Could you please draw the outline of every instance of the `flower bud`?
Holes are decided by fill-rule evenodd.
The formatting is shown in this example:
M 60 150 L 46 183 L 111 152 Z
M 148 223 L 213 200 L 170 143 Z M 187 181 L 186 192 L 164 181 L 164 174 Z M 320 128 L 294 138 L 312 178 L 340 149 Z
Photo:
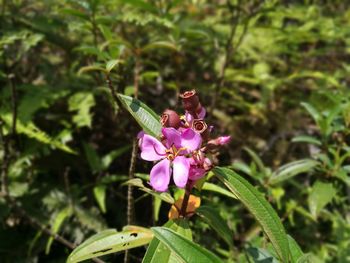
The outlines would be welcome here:
M 175 111 L 168 109 L 164 111 L 161 117 L 161 123 L 163 127 L 172 127 L 176 129 L 180 127 L 181 121 L 179 116 Z
M 202 138 L 204 140 L 208 138 L 209 134 L 209 130 L 207 125 L 203 120 L 199 119 L 195 119 L 192 124 L 192 129 L 197 132 L 201 134 Z
M 205 148 L 206 148 L 205 150 L 210 152 L 214 152 L 218 150 L 220 146 L 221 146 L 225 145 L 229 143 L 231 139 L 231 136 L 221 136 L 215 139 L 211 139 L 213 140 L 208 141 L 208 143 Z
M 185 110 L 189 111 L 191 113 L 197 113 L 198 107 L 199 109 L 201 108 L 198 97 L 195 90 L 190 90 L 192 91 L 187 91 L 181 94 L 180 95 L 180 96 L 182 99 L 183 106 Z

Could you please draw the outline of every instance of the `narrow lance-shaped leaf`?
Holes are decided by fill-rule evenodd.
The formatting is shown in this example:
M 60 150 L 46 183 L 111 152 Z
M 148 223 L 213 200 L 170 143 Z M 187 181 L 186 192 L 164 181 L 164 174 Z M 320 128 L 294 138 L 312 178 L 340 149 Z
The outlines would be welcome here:
M 205 182 L 202 188 L 202 190 L 207 191 L 215 192 L 216 193 L 229 197 L 236 199 L 238 198 L 234 195 L 234 194 L 219 186 L 218 185 L 206 182 Z
M 143 259 L 142 263 L 155 263 L 162 262 L 173 263 L 182 262 L 176 254 L 166 247 L 166 245 L 160 242 L 157 238 L 153 238 L 149 246 Z M 192 233 L 189 227 L 188 220 L 186 219 L 177 219 L 175 220 L 170 220 L 163 226 L 173 230 L 180 235 L 187 239 L 192 240 Z
M 272 263 L 278 263 L 278 260 L 276 259 L 265 249 L 253 247 L 250 247 L 246 249 L 249 254 L 253 259 L 255 263 L 261 263 L 265 262 Z
M 299 259 L 303 257 L 304 255 L 303 251 L 301 249 L 297 243 L 292 237 L 288 235 L 288 240 L 290 252 L 291 260 L 292 263 L 297 263 Z
M 106 189 L 107 189 L 106 185 L 101 184 L 96 186 L 93 189 L 94 196 L 100 208 L 103 213 L 106 213 L 106 206 L 105 202 L 106 196 Z
M 118 94 L 118 97 L 122 104 L 129 112 L 135 119 L 145 132 L 155 137 L 159 136 L 161 132 L 161 128 L 160 117 L 151 109 L 146 105 L 140 101 L 131 97 L 120 94 Z
M 229 246 L 233 246 L 233 234 L 231 230 L 228 226 L 224 219 L 222 218 L 217 210 L 212 207 L 208 206 L 199 206 L 201 207 L 197 208 L 196 213 L 202 217 L 219 235 L 219 236 L 223 238 Z
M 139 227 L 127 227 L 123 232 L 118 232 L 113 229 L 106 230 L 99 233 L 91 237 L 72 251 L 67 261 L 68 263 L 79 262 L 88 259 L 120 251 L 129 249 L 147 244 L 152 240 L 153 236 L 152 232 L 148 229 Z
M 307 172 L 315 167 L 320 164 L 316 161 L 311 159 L 302 159 L 304 160 L 300 160 L 292 162 L 282 166 L 272 174 L 272 175 L 269 182 L 272 184 L 276 184 L 289 179 L 293 177 L 298 174 Z
M 272 207 L 250 183 L 230 169 L 217 167 L 212 170 L 218 178 L 228 187 L 248 209 L 255 217 L 270 240 L 277 254 L 282 262 L 288 262 L 289 254 L 288 240 L 283 226 L 278 216 Z
M 163 243 L 181 259 L 187 263 L 220 263 L 223 261 L 211 252 L 194 243 L 190 240 L 185 238 L 174 231 L 168 228 L 162 227 L 153 227 L 152 230 L 157 238 Z

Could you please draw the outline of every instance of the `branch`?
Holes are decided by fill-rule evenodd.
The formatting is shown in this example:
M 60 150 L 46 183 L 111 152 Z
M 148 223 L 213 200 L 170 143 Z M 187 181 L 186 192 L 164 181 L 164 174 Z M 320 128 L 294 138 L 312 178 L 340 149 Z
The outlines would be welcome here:
M 230 0 L 227 0 L 227 5 L 229 10 L 232 12 L 236 9 L 236 14 L 231 16 L 231 20 L 234 24 L 231 28 L 230 34 L 225 46 L 225 54 L 224 61 L 220 69 L 219 76 L 217 80 L 215 85 L 214 94 L 211 106 L 209 111 L 212 113 L 216 104 L 218 95 L 221 88 L 222 87 L 224 86 L 225 82 L 225 72 L 229 64 L 229 60 L 232 56 L 233 52 L 233 45 L 232 43 L 236 33 L 237 27 L 239 22 L 240 12 L 242 10 L 235 8 L 235 7 L 231 5 Z

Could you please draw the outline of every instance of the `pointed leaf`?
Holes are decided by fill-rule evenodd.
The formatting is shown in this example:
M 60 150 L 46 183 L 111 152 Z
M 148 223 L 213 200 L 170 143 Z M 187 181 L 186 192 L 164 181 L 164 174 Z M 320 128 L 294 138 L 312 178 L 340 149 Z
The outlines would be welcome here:
M 107 187 L 106 186 L 101 184 L 102 185 L 98 185 L 93 188 L 94 196 L 100 208 L 103 213 L 106 213 L 106 207 L 105 203 L 106 191 Z
M 214 174 L 227 186 L 230 191 L 232 191 L 254 216 L 270 240 L 279 257 L 282 262 L 288 262 L 289 254 L 288 240 L 283 226 L 277 214 L 271 206 L 263 197 L 249 182 L 231 170 L 226 168 L 217 167 L 213 169 Z
M 178 49 L 175 44 L 167 41 L 156 41 L 158 42 L 154 42 L 147 45 L 142 48 L 142 52 L 146 52 L 150 51 L 154 49 L 167 49 L 178 52 Z
M 187 263 L 220 263 L 223 261 L 211 252 L 194 243 L 190 240 L 185 238 L 177 233 L 173 230 L 169 228 L 163 227 L 153 227 L 152 230 L 157 238 L 164 244 L 181 259 Z
M 317 139 L 311 136 L 305 135 L 299 135 L 301 136 L 297 136 L 292 139 L 292 142 L 303 142 L 312 144 L 320 146 L 321 145 L 322 145 L 321 141 L 320 141 Z
M 122 63 L 122 61 L 118 59 L 113 59 L 115 60 L 111 60 L 107 62 L 106 66 L 106 70 L 109 74 L 112 71 L 115 66 L 121 63 Z
M 123 105 L 135 119 L 143 129 L 145 132 L 155 137 L 159 136 L 161 132 L 161 128 L 160 117 L 151 109 L 146 105 L 140 101 L 131 97 L 120 94 L 117 95 L 119 99 Z
M 329 203 L 331 202 L 334 197 L 335 197 L 337 192 L 333 185 L 330 183 L 324 183 L 319 181 L 315 181 L 317 182 L 312 186 L 312 190 L 308 198 L 309 206 L 310 211 L 314 218 L 316 218 L 321 210 Z
M 218 193 L 222 195 L 236 199 L 238 198 L 234 195 L 234 194 L 219 186 L 211 183 L 205 182 L 202 188 L 202 190 L 206 191 L 210 191 Z
M 209 206 L 199 206 L 201 207 L 197 208 L 196 213 L 202 217 L 218 234 L 220 237 L 224 239 L 229 246 L 233 246 L 233 234 L 231 230 L 228 226 L 224 219 L 221 216 L 217 210 Z
M 156 192 L 144 186 L 142 180 L 139 178 L 136 178 L 129 180 L 123 184 L 129 184 L 139 188 L 139 190 L 143 191 L 156 197 L 160 198 L 161 200 L 171 204 L 172 204 L 176 201 L 174 199 L 169 193 L 165 192 L 159 193 L 161 192 Z
M 299 259 L 301 259 L 304 255 L 303 251 L 301 249 L 295 240 L 289 235 L 288 234 L 288 239 L 290 252 L 291 260 L 292 263 L 297 263 Z
M 294 161 L 282 166 L 271 175 L 270 182 L 272 184 L 276 184 L 289 179 L 301 173 L 304 173 L 309 171 L 315 167 L 320 164 L 316 161 L 311 159 L 304 159 L 302 160 Z
M 79 262 L 88 259 L 120 251 L 129 249 L 147 244 L 152 240 L 153 236 L 152 232 L 148 229 L 144 228 L 134 228 L 119 232 L 113 229 L 106 230 L 91 237 L 72 251 L 67 261 L 68 263 Z
M 184 262 L 175 255 L 171 250 L 167 248 L 165 244 L 161 243 L 157 238 L 153 238 L 147 250 L 142 262 L 145 263 L 169 262 L 174 263 L 180 262 L 182 263 Z M 190 229 L 189 230 L 188 220 L 184 219 L 177 219 L 175 220 L 169 220 L 164 226 L 169 228 L 173 230 L 180 235 L 187 239 L 192 240 L 192 233 Z
M 249 254 L 253 259 L 255 263 L 279 263 L 266 249 L 253 247 L 250 247 L 246 249 Z

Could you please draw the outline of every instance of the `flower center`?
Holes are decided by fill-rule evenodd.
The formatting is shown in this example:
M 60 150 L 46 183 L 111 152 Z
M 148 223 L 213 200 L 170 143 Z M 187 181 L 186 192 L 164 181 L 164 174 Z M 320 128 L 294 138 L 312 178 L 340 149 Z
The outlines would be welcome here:
M 167 154 L 166 158 L 171 161 L 173 161 L 180 153 L 182 151 L 186 150 L 185 146 L 178 149 L 173 145 L 168 149 L 166 151 L 166 156 Z

